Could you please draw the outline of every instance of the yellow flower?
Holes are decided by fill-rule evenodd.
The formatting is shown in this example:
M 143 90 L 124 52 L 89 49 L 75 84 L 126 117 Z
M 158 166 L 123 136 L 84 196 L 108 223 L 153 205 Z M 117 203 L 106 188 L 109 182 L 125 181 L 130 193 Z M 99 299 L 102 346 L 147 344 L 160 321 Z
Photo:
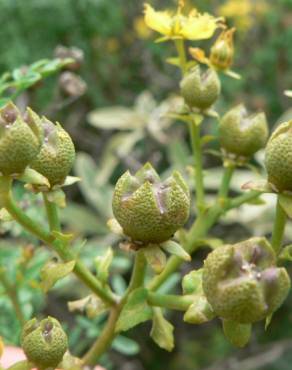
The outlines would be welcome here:
M 235 28 L 230 28 L 232 29 L 223 30 L 211 48 L 210 55 L 208 58 L 205 53 L 203 49 L 190 47 L 189 51 L 192 57 L 199 62 L 207 65 L 215 70 L 222 71 L 226 74 L 234 78 L 240 78 L 240 76 L 234 72 L 229 69 L 233 65 L 234 50 L 233 39 L 233 35 L 235 31 Z
M 222 26 L 222 18 L 216 18 L 207 13 L 201 14 L 195 9 L 191 10 L 188 15 L 181 14 L 184 6 L 184 2 L 180 0 L 176 14 L 168 11 L 157 11 L 148 4 L 145 4 L 144 12 L 146 25 L 151 29 L 165 36 L 159 41 L 163 41 L 169 39 L 176 39 L 199 40 L 211 38 L 217 28 Z

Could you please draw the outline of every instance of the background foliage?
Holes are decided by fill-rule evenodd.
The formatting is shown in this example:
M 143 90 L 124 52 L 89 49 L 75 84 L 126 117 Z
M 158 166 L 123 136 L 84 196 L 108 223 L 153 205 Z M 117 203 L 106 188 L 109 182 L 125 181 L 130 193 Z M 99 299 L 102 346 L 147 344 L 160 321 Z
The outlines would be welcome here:
M 106 222 L 111 214 L 111 195 L 115 180 L 126 168 L 135 169 L 148 159 L 166 175 L 173 166 L 189 177 L 189 150 L 183 125 L 169 119 L 159 120 L 160 115 L 178 102 L 174 96 L 178 89 L 179 75 L 172 66 L 163 61 L 172 55 L 172 46 L 155 44 L 141 17 L 143 1 L 134 0 L 0 0 L 0 74 L 41 59 L 53 57 L 55 48 L 60 44 L 78 47 L 84 51 L 84 62 L 79 72 L 87 85 L 87 92 L 72 104 L 60 91 L 59 76 L 50 77 L 18 98 L 19 105 L 28 104 L 35 110 L 61 122 L 71 134 L 79 152 L 74 171 L 83 181 L 69 190 L 68 208 L 62 212 L 62 221 L 68 230 L 76 235 L 74 248 L 79 249 L 86 263 L 93 268 L 96 256 L 104 254 L 109 245 L 116 246 L 116 238 L 107 231 Z M 236 70 L 244 77 L 239 81 L 223 77 L 224 92 L 218 108 L 221 112 L 242 100 L 254 110 L 262 109 L 266 111 L 271 128 L 282 114 L 291 115 L 289 109 L 291 102 L 282 92 L 292 87 L 292 0 L 265 1 L 261 0 L 189 0 L 199 9 L 226 16 L 229 24 L 237 26 L 236 41 Z M 149 329 L 147 325 L 131 331 L 128 337 L 121 336 L 114 342 L 113 349 L 103 362 L 109 369 L 160 369 L 162 365 L 169 370 L 183 369 L 226 370 L 235 368 L 258 370 L 290 369 L 292 340 L 291 335 L 291 312 L 292 302 L 291 297 L 275 316 L 267 333 L 259 325 L 250 347 L 240 351 L 232 349 L 224 338 L 218 323 L 193 328 L 183 323 L 180 314 L 174 314 L 171 318 L 176 327 L 177 347 L 171 355 L 154 346 L 148 338 Z M 66 303 L 86 294 L 81 286 L 77 286 L 74 278 L 67 278 L 58 283 L 46 300 L 39 286 L 39 270 L 50 254 L 47 250 L 35 248 L 38 243 L 11 222 L 1 224 L 0 261 L 18 291 L 24 314 L 27 318 L 40 312 L 57 316 L 70 328 L 71 349 L 78 355 L 83 353 L 102 327 L 103 315 L 95 319 L 94 324 L 82 314 L 75 316 L 68 311 Z M 251 205 L 242 207 L 239 212 L 230 214 L 212 230 L 212 237 L 232 241 L 242 239 L 251 235 L 268 235 L 271 229 L 272 215 L 271 200 L 267 196 L 266 204 L 256 209 Z M 18 344 L 19 327 L 9 300 L 4 294 L 4 289 L 0 284 L 0 334 L 9 343 Z M 130 261 L 124 253 L 118 251 L 114 263 L 111 282 L 116 292 L 122 292 L 129 277 Z M 218 183 L 219 163 L 216 158 L 208 156 L 205 164 L 208 168 L 207 181 L 210 198 Z M 34 200 L 33 205 L 28 208 L 29 195 L 19 186 L 17 194 L 24 209 L 41 219 L 40 200 Z M 237 192 L 247 176 L 243 169 L 233 181 L 232 190 Z M 198 265 L 206 252 L 201 250 L 192 264 L 185 264 L 181 272 L 185 273 Z M 178 276 L 174 275 L 169 285 L 163 290 L 177 289 Z M 170 6 L 170 0 L 151 1 L 157 7 Z M 206 132 L 216 134 L 216 125 L 206 123 Z M 292 234 L 289 229 L 287 235 L 292 238 Z M 258 163 L 263 160 L 259 154 Z M 103 109 L 112 106 L 119 108 Z

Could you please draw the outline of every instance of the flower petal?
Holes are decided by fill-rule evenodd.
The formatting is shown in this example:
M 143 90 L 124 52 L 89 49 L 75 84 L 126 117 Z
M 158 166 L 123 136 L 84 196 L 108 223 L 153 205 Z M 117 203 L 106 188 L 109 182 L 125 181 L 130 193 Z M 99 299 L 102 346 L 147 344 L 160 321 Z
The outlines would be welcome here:
M 192 15 L 186 18 L 185 22 L 182 26 L 181 31 L 181 35 L 185 38 L 191 40 L 198 40 L 207 39 L 212 37 L 215 31 L 220 25 L 219 20 L 220 22 L 221 18 L 215 18 L 210 15 L 206 13 L 204 14 L 198 14 L 195 16 Z
M 172 23 L 172 17 L 169 12 L 165 11 L 155 11 L 149 4 L 145 4 L 144 12 L 145 18 L 145 22 L 148 27 L 164 35 L 170 35 L 171 31 Z

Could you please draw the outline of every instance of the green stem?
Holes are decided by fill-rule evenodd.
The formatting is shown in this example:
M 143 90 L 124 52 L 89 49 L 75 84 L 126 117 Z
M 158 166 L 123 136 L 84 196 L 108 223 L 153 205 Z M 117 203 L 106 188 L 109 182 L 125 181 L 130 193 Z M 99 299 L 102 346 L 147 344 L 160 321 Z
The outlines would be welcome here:
M 187 71 L 187 61 L 185 49 L 184 40 L 182 39 L 177 39 L 179 40 L 175 40 L 175 44 L 178 54 L 180 66 L 182 73 L 182 75 L 185 75 Z
M 112 308 L 107 322 L 103 329 L 102 333 L 89 350 L 85 355 L 82 360 L 84 365 L 89 365 L 91 366 L 96 365 L 101 355 L 110 347 L 112 342 L 118 333 L 115 330 L 116 323 L 123 308 L 126 303 L 129 296 L 132 291 L 138 287 L 143 286 L 146 269 L 146 261 L 144 256 L 143 249 L 136 252 L 134 265 L 130 282 L 127 291 L 118 305 Z
M 251 191 L 236 197 L 231 200 L 227 206 L 227 210 L 237 208 L 246 203 L 253 200 L 257 199 L 263 192 L 255 190 L 251 190 Z
M 189 307 L 194 301 L 194 297 L 192 296 L 185 296 L 173 295 L 161 294 L 150 292 L 148 294 L 148 303 L 153 306 L 162 307 L 169 309 L 172 309 L 182 311 L 186 311 Z
M 273 231 L 272 234 L 272 238 L 271 243 L 274 250 L 277 255 L 280 251 L 284 235 L 285 228 L 287 217 L 285 212 L 280 204 L 279 199 L 278 197 L 277 201 L 275 218 Z
M 2 284 L 14 308 L 15 313 L 18 320 L 21 326 L 23 326 L 24 325 L 26 320 L 25 320 L 19 300 L 17 291 L 15 286 L 10 283 L 6 276 L 6 274 L 5 270 L 0 269 L 0 281 Z
M 222 200 L 223 202 L 228 198 L 228 194 L 232 177 L 234 172 L 235 167 L 231 164 L 226 166 L 224 172 L 222 180 L 221 185 L 218 192 L 218 200 L 221 204 Z
M 61 231 L 61 228 L 58 213 L 57 205 L 49 200 L 46 193 L 43 193 L 44 204 L 45 204 L 47 214 L 50 228 L 51 231 Z
M 26 215 L 16 204 L 13 199 L 11 189 L 11 185 L 12 181 L 9 179 L 1 177 L 0 186 L 0 198 L 4 207 L 16 221 L 32 234 L 37 237 L 50 247 L 65 261 L 75 260 L 76 256 L 67 246 L 67 244 L 57 239 L 47 231 L 39 224 Z M 74 268 L 74 272 L 84 284 L 88 286 L 96 295 L 109 304 L 112 305 L 116 304 L 116 298 L 114 294 L 108 290 L 105 289 L 96 278 L 82 262 L 77 260 Z M 3 191 L 3 188 L 6 183 L 6 191 Z
M 194 161 L 195 177 L 196 204 L 197 206 L 198 214 L 200 214 L 204 211 L 205 207 L 205 194 L 203 176 L 203 172 L 202 161 L 203 163 L 202 154 L 201 144 L 200 131 L 200 123 L 202 119 L 202 116 L 193 116 L 193 120 L 189 124 L 189 129 L 190 133 L 192 150 L 193 154 Z

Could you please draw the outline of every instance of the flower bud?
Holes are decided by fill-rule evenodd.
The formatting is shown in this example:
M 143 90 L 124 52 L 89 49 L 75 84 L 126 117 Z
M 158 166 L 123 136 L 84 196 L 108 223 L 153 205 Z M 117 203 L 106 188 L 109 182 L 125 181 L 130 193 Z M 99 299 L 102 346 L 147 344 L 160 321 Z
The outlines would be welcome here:
M 47 178 L 51 186 L 63 184 L 73 165 L 75 157 L 75 152 L 74 145 L 68 133 L 57 123 L 56 125 L 45 118 L 42 118 L 42 123 L 44 131 L 44 141 L 41 150 L 36 159 L 32 162 L 31 167 Z
M 220 35 L 214 44 L 211 49 L 210 57 L 210 61 L 212 65 L 216 68 L 220 70 L 228 70 L 233 63 L 234 52 L 233 39 L 233 35 L 236 29 L 234 28 L 228 30 L 224 30 Z
M 29 361 L 31 362 L 40 369 L 45 369 L 49 367 L 56 368 L 61 361 L 68 347 L 68 339 L 59 322 L 55 318 L 49 317 L 39 322 L 35 319 L 28 321 L 23 328 L 21 341 L 22 347 Z
M 291 172 L 292 164 L 292 120 L 281 124 L 274 132 L 271 136 L 266 147 L 265 160 L 266 169 L 268 174 L 268 180 L 271 185 L 279 192 L 288 191 L 292 192 L 292 170 Z
M 122 227 L 124 233 L 134 241 L 145 244 L 154 243 L 160 243 L 170 239 L 177 230 L 184 225 L 189 216 L 190 200 L 188 187 L 181 176 L 178 172 L 174 172 L 172 176 L 162 182 L 156 172 L 149 163 L 148 163 L 133 176 L 128 171 L 119 179 L 116 185 L 113 198 L 113 212 L 115 217 Z
M 37 114 L 28 108 L 24 114 L 21 114 L 17 107 L 13 103 L 9 103 L 0 109 L 0 172 L 4 175 L 21 174 L 25 169 L 38 154 L 40 150 L 43 137 L 40 119 Z
M 201 66 L 197 66 L 189 72 L 183 79 L 181 82 L 181 94 L 187 104 L 192 108 L 197 108 L 201 110 L 206 110 L 210 108 L 215 102 L 219 96 L 221 88 L 220 81 L 217 74 L 213 69 L 209 69 L 202 73 L 200 67 Z
M 233 245 L 227 245 L 216 249 L 210 253 L 205 261 L 203 275 L 203 288 L 208 301 L 217 315 L 229 320 L 244 324 L 256 322 L 265 318 L 279 308 L 289 292 L 290 286 L 290 279 L 285 269 L 276 267 L 276 259 L 274 251 L 265 238 L 260 238 L 256 237 Z
M 236 156 L 248 158 L 265 146 L 268 136 L 268 126 L 265 115 L 264 113 L 260 113 L 249 115 L 245 106 L 241 104 L 232 109 L 224 115 L 219 125 L 219 140 L 222 147 L 227 153 L 232 154 Z

